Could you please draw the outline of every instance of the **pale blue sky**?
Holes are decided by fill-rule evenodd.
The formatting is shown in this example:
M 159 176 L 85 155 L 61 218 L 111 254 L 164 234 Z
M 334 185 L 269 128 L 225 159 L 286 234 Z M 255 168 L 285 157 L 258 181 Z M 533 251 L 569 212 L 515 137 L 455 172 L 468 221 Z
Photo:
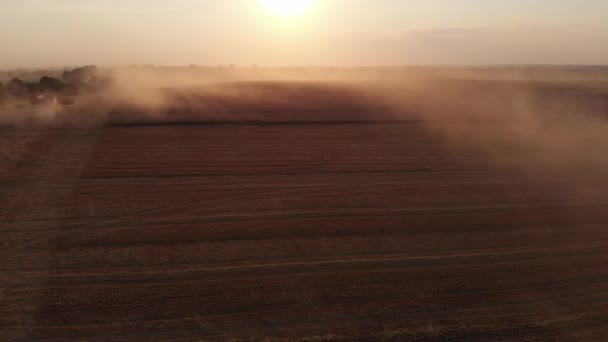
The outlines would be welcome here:
M 317 0 L 313 9 L 303 17 L 291 19 L 270 16 L 256 0 L 1 0 L 0 9 L 0 68 L 72 65 L 90 63 L 105 65 L 150 63 L 159 64 L 237 64 L 282 65 L 307 64 L 370 65 L 403 64 L 502 64 L 525 63 L 578 64 L 608 64 L 608 0 L 377 0 Z

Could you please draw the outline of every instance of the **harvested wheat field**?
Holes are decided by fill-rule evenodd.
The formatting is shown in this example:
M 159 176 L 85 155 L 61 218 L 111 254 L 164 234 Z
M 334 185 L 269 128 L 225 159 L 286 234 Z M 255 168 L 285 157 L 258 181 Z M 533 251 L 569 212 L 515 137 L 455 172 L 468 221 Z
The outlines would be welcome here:
M 0 338 L 4 340 L 218 340 L 303 341 L 456 339 L 467 340 L 571 339 L 600 340 L 606 333 L 608 306 L 606 264 L 608 260 L 608 199 L 601 192 L 571 191 L 569 173 L 545 172 L 541 178 L 512 167 L 510 161 L 527 158 L 532 152 L 515 148 L 502 150 L 505 161 L 493 161 L 465 135 L 457 140 L 441 134 L 430 124 L 413 120 L 402 122 L 356 122 L 256 124 L 188 124 L 106 125 L 102 127 L 46 127 L 7 135 L 19 152 L 2 160 L 1 293 Z M 477 123 L 451 123 L 463 127 Z

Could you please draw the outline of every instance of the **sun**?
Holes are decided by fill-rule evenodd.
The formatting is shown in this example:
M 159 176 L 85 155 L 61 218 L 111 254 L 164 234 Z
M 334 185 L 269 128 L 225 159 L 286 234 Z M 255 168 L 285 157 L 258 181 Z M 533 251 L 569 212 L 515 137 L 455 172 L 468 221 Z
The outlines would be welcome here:
M 314 4 L 315 0 L 261 0 L 265 8 L 271 13 L 275 15 L 286 17 L 293 17 L 300 16 L 306 13 Z

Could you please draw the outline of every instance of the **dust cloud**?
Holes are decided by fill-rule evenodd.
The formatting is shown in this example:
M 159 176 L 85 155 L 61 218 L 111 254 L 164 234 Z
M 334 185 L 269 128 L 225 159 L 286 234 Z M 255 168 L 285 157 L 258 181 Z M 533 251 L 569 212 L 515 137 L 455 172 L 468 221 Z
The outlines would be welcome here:
M 433 136 L 446 142 L 447 146 L 459 147 L 463 146 L 478 149 L 489 165 L 499 169 L 519 172 L 535 180 L 554 179 L 564 183 L 564 191 L 571 194 L 575 192 L 583 199 L 605 197 L 606 190 L 603 185 L 608 179 L 608 99 L 608 79 L 592 73 L 587 75 L 560 71 L 548 73 L 548 77 L 540 78 L 522 76 L 501 78 L 495 75 L 488 77 L 468 71 L 466 77 L 455 79 L 432 80 L 400 87 L 394 85 L 383 88 L 384 99 L 393 104 L 396 113 L 423 121 Z
M 149 66 L 116 68 L 101 71 L 110 80 L 104 88 L 78 96 L 75 105 L 63 106 L 57 104 L 38 106 L 7 101 L 2 107 L 0 125 L 61 125 L 70 124 L 107 125 L 135 125 L 169 123 L 234 123 L 410 121 L 422 122 L 433 136 L 455 146 L 469 146 L 480 149 L 492 165 L 523 171 L 533 177 L 544 177 L 548 172 L 559 177 L 582 179 L 587 183 L 586 192 L 604 190 L 593 185 L 601 181 L 608 170 L 608 73 L 602 70 L 558 68 L 443 68 L 421 67 L 397 68 L 291 68 L 279 69 L 220 67 L 199 67 L 167 68 Z

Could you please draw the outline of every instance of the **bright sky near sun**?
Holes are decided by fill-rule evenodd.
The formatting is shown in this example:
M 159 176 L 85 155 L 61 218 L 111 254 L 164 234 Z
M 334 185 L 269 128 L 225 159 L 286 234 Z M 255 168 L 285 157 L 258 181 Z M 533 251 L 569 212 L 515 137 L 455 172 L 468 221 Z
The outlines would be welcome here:
M 608 64 L 608 0 L 424 0 L 150 0 L 1 0 L 0 8 L 0 68 L 80 65 L 87 63 L 106 65 L 149 63 L 171 65 L 196 64 L 321 65 L 475 64 Z

